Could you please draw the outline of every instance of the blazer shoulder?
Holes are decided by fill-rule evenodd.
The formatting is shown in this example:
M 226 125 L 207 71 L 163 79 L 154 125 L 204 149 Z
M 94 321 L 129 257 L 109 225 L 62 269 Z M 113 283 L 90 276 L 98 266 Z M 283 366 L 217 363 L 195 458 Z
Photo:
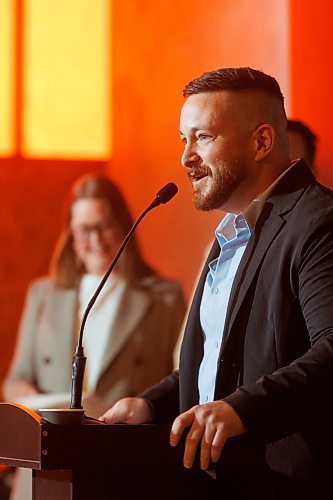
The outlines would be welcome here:
M 158 299 L 158 298 L 163 299 L 163 298 L 170 301 L 184 301 L 183 292 L 180 284 L 176 281 L 163 278 L 157 275 L 153 275 L 145 278 L 140 282 L 140 288 L 147 291 L 153 298 Z
M 61 288 L 57 287 L 53 280 L 48 276 L 44 276 L 34 280 L 29 284 L 27 293 L 27 297 L 29 301 L 36 302 L 45 303 L 51 300 L 64 300 L 76 293 L 74 289 L 70 288 Z
M 299 205 L 299 210 L 296 211 L 299 216 L 299 223 L 303 223 L 307 226 L 311 227 L 314 229 L 328 223 L 333 223 L 333 192 L 328 188 L 316 182 L 308 187 Z
M 56 290 L 56 286 L 51 278 L 47 276 L 43 276 L 43 277 L 38 278 L 31 281 L 28 288 L 28 293 L 31 295 L 38 295 L 47 294 Z

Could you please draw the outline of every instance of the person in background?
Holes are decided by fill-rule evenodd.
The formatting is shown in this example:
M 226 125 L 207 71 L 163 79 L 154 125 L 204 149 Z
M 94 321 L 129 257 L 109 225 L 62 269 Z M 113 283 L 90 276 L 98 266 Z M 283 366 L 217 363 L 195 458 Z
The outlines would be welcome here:
M 288 139 L 289 137 L 290 156 L 292 160 L 299 158 L 304 158 L 308 166 L 314 171 L 315 169 L 315 162 L 317 146 L 317 137 L 313 131 L 306 125 L 302 121 L 292 120 L 288 119 L 287 125 Z
M 89 301 L 107 270 L 121 243 L 133 224 L 132 218 L 123 196 L 115 184 L 106 177 L 86 176 L 75 182 L 69 197 L 67 220 L 53 257 L 49 276 L 35 281 L 30 287 L 22 318 L 14 358 L 4 384 L 4 397 L 7 402 L 18 402 L 32 408 L 68 406 L 70 396 L 72 359 L 83 313 Z M 96 417 L 121 397 L 135 395 L 169 373 L 172 367 L 172 353 L 185 311 L 185 305 L 181 288 L 177 283 L 160 277 L 143 259 L 134 234 L 89 314 L 85 328 L 83 342 L 87 359 L 83 404 L 87 415 Z M 19 488 L 19 479 L 12 498 L 26 500 L 30 497 L 29 486 Z
M 186 487 L 191 489 L 191 498 L 220 498 L 268 500 L 306 498 L 330 499 L 333 462 L 333 404 L 331 396 L 333 385 L 333 192 L 319 184 L 304 160 L 291 161 L 283 96 L 276 80 L 261 71 L 250 68 L 224 68 L 205 73 L 189 83 L 184 90 L 185 102 L 181 110 L 180 133 L 184 148 L 182 164 L 192 185 L 195 207 L 202 211 L 219 210 L 226 213 L 216 230 L 216 238 L 197 285 L 186 327 L 180 355 L 180 368 L 136 398 L 123 398 L 99 418 L 106 423 L 173 422 L 169 443 L 176 447 L 185 433 L 183 461 L 185 468 L 193 472 Z M 179 473 L 177 485 L 181 488 L 185 480 Z M 234 446 L 234 453 L 230 458 L 230 447 Z

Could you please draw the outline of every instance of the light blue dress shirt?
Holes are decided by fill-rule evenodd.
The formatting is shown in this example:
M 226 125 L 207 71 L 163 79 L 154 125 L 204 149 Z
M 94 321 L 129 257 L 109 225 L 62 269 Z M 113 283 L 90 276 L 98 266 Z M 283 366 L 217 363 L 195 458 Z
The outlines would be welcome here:
M 204 354 L 199 371 L 198 385 L 200 398 L 200 403 L 213 401 L 218 362 L 225 322 L 228 303 L 234 279 L 240 262 L 251 234 L 250 228 L 242 214 L 236 215 L 228 213 L 224 218 L 216 230 L 216 237 L 221 249 L 219 257 L 210 263 L 202 298 L 200 309 L 200 319 L 204 337 Z

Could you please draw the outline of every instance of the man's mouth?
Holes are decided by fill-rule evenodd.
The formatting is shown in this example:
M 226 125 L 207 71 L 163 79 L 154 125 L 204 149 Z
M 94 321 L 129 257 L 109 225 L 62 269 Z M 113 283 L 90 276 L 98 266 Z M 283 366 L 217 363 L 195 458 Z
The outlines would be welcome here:
M 188 176 L 193 186 L 197 185 L 198 184 L 209 175 L 207 171 L 206 170 L 202 171 L 204 170 L 200 171 L 190 171 L 188 172 Z

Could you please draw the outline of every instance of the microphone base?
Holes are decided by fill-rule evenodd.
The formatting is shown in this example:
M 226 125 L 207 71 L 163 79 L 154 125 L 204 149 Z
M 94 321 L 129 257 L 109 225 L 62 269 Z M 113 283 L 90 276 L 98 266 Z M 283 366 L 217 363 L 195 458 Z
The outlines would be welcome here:
M 38 411 L 44 420 L 49 423 L 61 425 L 82 425 L 84 421 L 84 409 L 79 409 L 66 408 L 62 409 L 39 409 Z

